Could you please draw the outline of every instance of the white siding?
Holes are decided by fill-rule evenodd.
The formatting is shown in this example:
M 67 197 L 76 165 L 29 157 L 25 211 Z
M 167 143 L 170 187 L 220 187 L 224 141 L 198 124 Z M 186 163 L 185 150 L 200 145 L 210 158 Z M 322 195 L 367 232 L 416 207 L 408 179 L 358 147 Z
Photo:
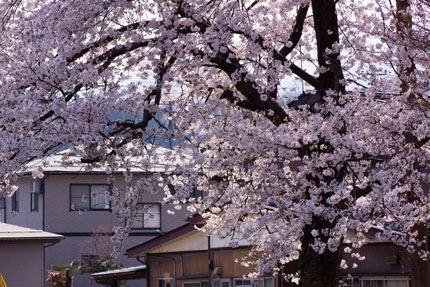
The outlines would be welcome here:
M 43 194 L 39 195 L 38 200 L 38 211 L 31 211 L 31 194 L 30 183 L 33 177 L 28 176 L 20 178 L 17 182 L 18 188 L 19 213 L 12 213 L 12 198 L 6 198 L 6 221 L 3 222 L 20 226 L 27 227 L 40 230 L 43 229 Z

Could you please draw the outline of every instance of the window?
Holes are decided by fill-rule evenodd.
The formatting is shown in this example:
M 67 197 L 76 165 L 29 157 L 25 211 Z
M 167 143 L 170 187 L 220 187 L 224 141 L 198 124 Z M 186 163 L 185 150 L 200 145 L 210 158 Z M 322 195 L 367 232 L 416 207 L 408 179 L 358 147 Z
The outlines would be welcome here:
M 373 279 L 363 279 L 362 282 L 362 287 L 408 287 L 408 280 L 391 280 Z
M 137 210 L 135 218 L 134 217 L 132 228 L 135 229 L 157 228 L 161 228 L 161 205 L 157 203 L 138 203 L 137 206 Z
M 19 194 L 17 190 L 13 195 L 12 198 L 12 211 L 14 212 L 18 212 L 19 210 Z
M 38 193 L 30 193 L 31 197 L 31 211 L 38 211 L 38 207 L 39 195 Z
M 173 287 L 175 286 L 175 282 L 174 282 L 173 278 L 159 278 L 158 281 L 158 287 Z
M 342 286 L 349 287 L 361 287 L 361 283 L 359 279 L 355 278 L 354 279 L 350 279 L 344 280 L 344 285 Z
M 207 281 L 188 281 L 190 282 L 185 282 L 183 283 L 183 287 L 209 287 L 209 282 Z
M 30 188 L 31 192 L 35 193 L 44 194 L 45 184 L 44 180 L 36 179 L 34 179 L 30 181 Z
M 359 278 L 349 279 L 343 280 L 344 284 L 341 286 L 348 287 L 409 287 L 409 279 L 406 277 L 370 277 L 363 277 Z
M 231 280 L 229 279 L 214 279 L 213 281 L 214 287 L 230 287 L 231 285 Z
M 70 210 L 109 210 L 110 208 L 109 193 L 110 189 L 110 185 L 104 184 L 70 184 Z
M 0 222 L 4 222 L 5 220 L 5 211 L 6 205 L 5 198 L 0 198 Z
M 233 285 L 235 287 L 274 287 L 274 278 L 272 277 L 263 277 L 265 278 L 247 279 L 249 278 L 233 279 Z
M 234 287 L 252 287 L 252 284 L 250 279 L 234 279 Z

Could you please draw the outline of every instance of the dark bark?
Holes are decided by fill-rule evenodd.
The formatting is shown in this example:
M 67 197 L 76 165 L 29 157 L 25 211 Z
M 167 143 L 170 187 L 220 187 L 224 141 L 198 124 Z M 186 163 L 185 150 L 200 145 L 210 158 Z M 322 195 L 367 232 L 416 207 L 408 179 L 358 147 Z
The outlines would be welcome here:
M 397 23 L 397 30 L 399 38 L 404 42 L 412 38 L 412 16 L 409 9 L 410 7 L 410 0 L 396 0 L 396 5 L 397 9 L 396 13 Z M 412 270 L 411 283 L 410 287 L 427 287 L 430 281 L 430 265 L 429 260 L 425 261 L 420 258 L 417 252 L 409 254 L 409 259 L 411 263 Z M 401 81 L 400 89 L 402 93 L 405 93 L 416 84 L 416 79 L 414 74 L 416 69 L 413 59 L 409 57 L 410 64 L 405 66 L 399 65 L 397 74 Z M 423 223 L 417 223 L 413 229 L 418 232 L 418 240 L 425 240 L 425 244 L 419 247 L 421 251 L 429 251 L 427 236 L 427 226 Z M 418 142 L 418 139 L 410 133 L 406 133 L 405 137 L 407 141 L 413 143 L 418 148 L 423 144 L 427 143 L 428 137 Z M 412 203 L 417 199 L 414 191 L 409 191 L 407 201 Z M 411 94 L 408 99 L 412 103 L 416 103 L 415 95 Z M 404 46 L 403 48 L 407 51 L 408 47 Z
M 315 251 L 311 246 L 313 242 L 314 238 L 310 232 L 314 229 L 320 230 L 326 228 L 332 228 L 333 224 L 318 218 L 313 218 L 313 224 L 306 227 L 304 231 L 305 233 L 302 239 L 302 250 L 301 254 L 302 260 L 301 259 L 299 270 L 301 278 L 300 286 L 305 287 L 327 287 L 331 286 L 336 287 L 339 285 L 340 264 L 341 255 L 339 250 L 332 252 L 328 250 L 321 254 Z
M 332 49 L 334 44 L 339 43 L 338 21 L 336 13 L 336 1 L 332 0 L 312 0 L 314 27 L 317 45 L 318 63 L 320 67 L 326 70 L 319 74 L 317 91 L 321 96 L 325 95 L 327 90 L 331 90 L 341 94 L 345 92 L 345 88 L 342 82 L 344 78 L 341 63 L 339 59 L 340 52 L 338 50 L 327 54 L 327 49 Z M 302 249 L 300 267 L 299 269 L 301 278 L 300 286 L 307 287 L 337 287 L 339 284 L 339 280 L 341 255 L 339 249 L 333 252 L 327 249 L 321 254 L 315 251 L 311 245 L 314 239 L 311 233 L 313 229 L 320 231 L 324 229 L 332 229 L 335 224 L 320 217 L 314 217 L 312 223 L 305 228 L 302 240 Z M 321 239 L 326 242 L 327 238 L 322 237 Z M 339 205 L 339 210 L 343 207 Z
M 344 79 L 341 64 L 339 58 L 340 52 L 326 53 L 326 49 L 332 49 L 334 44 L 339 42 L 338 22 L 335 5 L 337 1 L 331 0 L 312 0 L 312 5 L 314 22 L 314 26 L 317 44 L 318 63 L 320 67 L 326 68 L 327 72 L 320 73 L 318 80 L 319 80 L 319 90 L 324 92 L 330 89 L 340 92 L 345 92 L 345 87 L 339 82 Z
M 403 41 L 407 41 L 412 38 L 412 16 L 408 10 L 410 6 L 409 0 L 396 0 L 396 5 L 397 9 L 396 13 L 397 23 L 397 30 L 399 38 Z M 415 84 L 416 79 L 414 73 L 416 68 L 413 59 L 409 57 L 410 64 L 405 66 L 399 66 L 398 69 L 397 74 L 401 81 L 401 92 L 404 93 L 408 91 L 411 86 Z M 408 47 L 405 45 L 403 48 L 407 51 Z M 414 100 L 411 96 L 409 100 Z
M 430 262 L 422 260 L 416 252 L 408 254 L 412 269 L 411 272 L 412 274 L 410 287 L 428 287 L 430 280 Z M 418 239 L 422 239 L 426 238 L 426 233 L 427 229 L 425 224 L 417 224 L 414 228 L 418 233 Z M 428 251 L 428 242 L 426 239 L 426 243 L 420 247 L 421 250 Z

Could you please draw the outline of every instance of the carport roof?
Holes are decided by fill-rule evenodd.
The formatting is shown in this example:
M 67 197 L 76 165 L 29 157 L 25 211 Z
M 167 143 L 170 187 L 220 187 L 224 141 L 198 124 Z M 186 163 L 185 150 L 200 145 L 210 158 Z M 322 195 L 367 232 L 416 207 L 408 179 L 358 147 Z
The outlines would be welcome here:
M 136 266 L 107 271 L 90 274 L 90 278 L 98 283 L 110 284 L 116 281 L 123 280 L 142 279 L 146 279 L 146 265 L 139 265 L 141 266 Z
M 25 227 L 18 226 L 0 222 L 0 244 L 5 243 L 12 243 L 27 242 L 32 241 L 30 242 L 51 243 L 56 243 L 65 237 L 60 235 L 48 232 L 42 230 L 38 230 Z

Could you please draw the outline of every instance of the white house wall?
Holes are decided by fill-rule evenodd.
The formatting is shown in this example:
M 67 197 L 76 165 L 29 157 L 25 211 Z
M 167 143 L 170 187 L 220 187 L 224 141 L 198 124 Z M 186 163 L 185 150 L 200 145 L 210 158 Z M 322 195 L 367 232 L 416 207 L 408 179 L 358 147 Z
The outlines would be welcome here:
M 115 215 L 109 211 L 88 211 L 82 212 L 74 211 L 70 211 L 70 184 L 106 184 L 106 175 L 50 175 L 45 181 L 45 230 L 57 233 L 86 232 L 95 232 L 100 227 L 110 229 L 119 223 Z M 173 215 L 168 215 L 166 211 L 169 207 L 161 205 L 161 228 L 163 232 L 170 230 L 185 223 L 185 217 L 184 212 L 180 212 Z M 157 203 L 163 198 L 164 194 L 161 189 L 157 194 L 149 191 L 144 194 L 143 201 Z M 119 176 L 114 185 L 120 188 L 123 187 L 123 183 L 122 176 Z
M 151 249 L 147 252 L 152 253 L 167 253 L 172 252 L 195 251 L 200 251 L 208 249 L 208 238 L 202 231 L 194 230 L 183 235 Z M 232 242 L 231 238 L 226 238 L 222 239 L 217 236 L 212 235 L 210 239 L 210 243 L 211 248 L 223 248 L 230 247 Z M 249 246 L 249 243 L 245 240 L 239 240 L 239 246 Z
M 207 250 L 208 245 L 208 241 L 206 236 L 200 231 L 194 230 L 184 235 L 170 241 L 164 244 L 162 244 L 148 251 L 150 253 L 164 253 L 173 252 L 190 251 L 203 250 Z
M 106 175 L 49 175 L 45 180 L 45 230 L 64 235 L 65 239 L 58 244 L 47 248 L 45 253 L 46 257 L 46 268 L 48 268 L 53 264 L 68 264 L 73 260 L 80 259 L 81 255 L 91 254 L 88 250 L 93 233 L 99 231 L 112 231 L 113 227 L 120 224 L 114 214 L 110 211 L 105 210 L 101 211 L 89 211 L 79 212 L 70 210 L 70 184 L 106 184 Z M 185 211 L 176 213 L 175 215 L 168 215 L 166 211 L 168 207 L 161 205 L 161 230 L 147 229 L 142 229 L 133 231 L 141 235 L 130 235 L 126 242 L 123 250 L 134 246 L 150 239 L 155 236 L 184 224 L 186 218 Z M 143 202 L 147 202 L 158 203 L 164 197 L 164 193 L 161 189 L 157 194 L 149 191 L 144 195 Z M 131 259 L 121 254 L 117 261 L 127 267 L 141 264 L 135 259 Z M 76 281 L 75 286 L 89 286 L 88 274 L 75 275 Z M 122 176 L 118 176 L 114 185 L 121 188 L 124 183 Z
M 93 233 L 98 231 L 111 232 L 113 227 L 120 224 L 113 212 L 107 210 L 78 212 L 70 210 L 70 184 L 107 184 L 107 175 L 97 175 L 47 174 L 45 178 L 45 195 L 39 195 L 39 212 L 31 212 L 30 181 L 32 180 L 31 176 L 21 177 L 18 182 L 19 188 L 19 214 L 13 214 L 11 210 L 12 204 L 12 198 L 6 199 L 6 223 L 43 230 L 66 236 L 59 244 L 46 248 L 45 255 L 45 268 L 49 268 L 53 264 L 63 265 L 68 264 L 73 260 L 79 260 L 83 254 L 82 249 L 92 237 Z M 175 228 L 186 223 L 186 210 L 180 211 L 171 216 L 166 213 L 169 207 L 161 205 L 161 230 L 149 229 L 141 229 L 133 231 L 139 234 L 127 239 L 125 248 L 129 248 L 141 243 L 157 235 Z M 143 202 L 152 203 L 159 203 L 164 196 L 164 192 L 160 189 L 157 193 L 149 191 L 144 195 Z M 84 287 L 90 285 L 88 274 L 76 275 L 76 286 Z M 129 259 L 121 254 L 117 260 L 125 266 L 133 266 L 141 264 L 135 259 Z M 124 183 L 122 175 L 117 177 L 114 185 L 121 188 Z
M 31 194 L 30 183 L 33 177 L 28 176 L 22 177 L 17 181 L 18 189 L 18 193 L 17 193 L 19 205 L 19 210 L 17 213 L 12 211 L 12 198 L 6 198 L 5 221 L 2 221 L 7 223 L 41 230 L 43 229 L 43 195 L 38 195 L 38 211 L 31 211 Z
M 114 214 L 108 210 L 86 211 L 82 212 L 70 210 L 70 184 L 107 184 L 106 180 L 106 176 L 96 175 L 49 175 L 45 180 L 45 230 L 57 233 L 69 233 L 86 232 L 92 233 L 101 228 L 110 231 L 112 227 L 118 223 Z
M 238 240 L 239 236 L 239 234 L 232 239 L 231 237 L 223 238 L 221 238 L 217 236 L 211 236 L 211 248 L 220 248 L 229 247 L 231 246 L 233 241 L 237 241 L 237 244 L 240 246 L 248 246 L 250 245 L 248 241 L 244 239 L 242 239 Z

